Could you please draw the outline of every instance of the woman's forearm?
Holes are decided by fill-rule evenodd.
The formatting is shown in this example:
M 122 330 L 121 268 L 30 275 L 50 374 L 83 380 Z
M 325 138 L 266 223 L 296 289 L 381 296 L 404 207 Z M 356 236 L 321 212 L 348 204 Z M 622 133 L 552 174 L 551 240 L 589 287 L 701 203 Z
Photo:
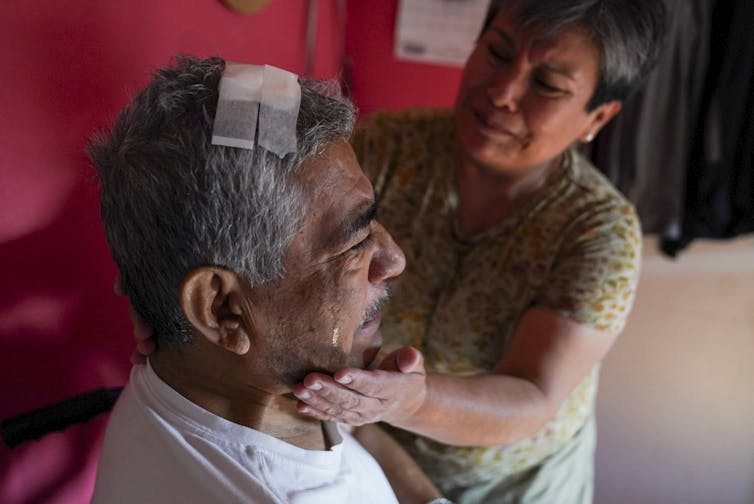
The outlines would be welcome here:
M 557 410 L 557 406 L 548 402 L 543 392 L 533 383 L 528 380 L 511 376 L 493 374 L 462 377 L 430 373 L 427 377 L 427 394 L 421 406 L 409 417 L 392 423 L 396 426 L 431 438 L 447 444 L 466 446 L 483 446 L 511 444 L 533 435 L 549 421 Z
M 357 425 L 381 421 L 449 444 L 467 446 L 482 446 L 511 444 L 531 436 L 541 429 L 556 413 L 563 402 L 604 357 L 618 335 L 596 330 L 543 308 L 532 308 L 524 315 L 514 336 L 508 344 L 505 355 L 489 373 L 465 377 L 426 373 L 421 352 L 410 347 L 404 347 L 389 354 L 375 371 L 348 368 L 337 371 L 332 377 L 319 373 L 312 373 L 293 391 L 302 402 L 298 406 L 301 412 L 322 420 L 336 421 Z

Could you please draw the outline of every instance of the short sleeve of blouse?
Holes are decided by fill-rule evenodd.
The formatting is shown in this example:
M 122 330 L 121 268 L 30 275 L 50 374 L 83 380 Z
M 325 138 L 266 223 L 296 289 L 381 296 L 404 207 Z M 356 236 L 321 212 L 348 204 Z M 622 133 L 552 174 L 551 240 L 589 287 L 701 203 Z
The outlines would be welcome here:
M 545 286 L 534 300 L 534 304 L 551 309 L 567 317 L 601 331 L 617 333 L 622 330 L 632 306 L 639 274 L 641 256 L 641 232 L 638 218 L 630 203 L 613 201 L 576 222 L 569 231 L 564 249 L 555 261 Z

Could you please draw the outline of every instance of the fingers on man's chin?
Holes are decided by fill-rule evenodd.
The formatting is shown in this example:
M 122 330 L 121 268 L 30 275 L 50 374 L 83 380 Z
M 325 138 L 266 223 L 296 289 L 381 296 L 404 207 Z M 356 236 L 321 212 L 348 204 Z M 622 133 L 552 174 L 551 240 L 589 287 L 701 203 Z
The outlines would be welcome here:
M 321 420 L 326 419 L 324 415 L 319 411 L 314 409 L 313 407 L 302 401 L 297 402 L 297 410 L 302 414 Z

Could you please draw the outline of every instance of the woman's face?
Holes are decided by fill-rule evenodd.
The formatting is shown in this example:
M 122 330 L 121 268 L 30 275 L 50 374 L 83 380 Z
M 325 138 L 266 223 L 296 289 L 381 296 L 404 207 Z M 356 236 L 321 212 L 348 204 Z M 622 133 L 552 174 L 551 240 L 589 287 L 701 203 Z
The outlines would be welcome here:
M 620 108 L 619 102 L 609 102 L 588 113 L 585 108 L 595 89 L 599 70 L 599 52 L 589 37 L 579 28 L 568 29 L 543 41 L 533 40 L 519 31 L 510 15 L 503 10 L 480 39 L 465 66 L 455 109 L 457 135 L 463 157 L 498 173 L 523 172 L 550 162 L 577 140 L 587 141 L 588 135 L 594 135 Z

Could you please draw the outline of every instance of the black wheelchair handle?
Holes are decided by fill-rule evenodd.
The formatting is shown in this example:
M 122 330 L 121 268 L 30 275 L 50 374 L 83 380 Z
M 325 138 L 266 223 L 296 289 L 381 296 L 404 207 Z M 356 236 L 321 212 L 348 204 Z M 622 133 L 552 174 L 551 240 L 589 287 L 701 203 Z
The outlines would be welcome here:
M 100 414 L 111 410 L 122 391 L 122 386 L 112 388 L 99 388 L 72 397 L 63 401 L 3 420 L 0 424 L 0 436 L 8 447 L 13 448 L 24 442 L 38 439 L 49 433 L 61 431 L 70 426 L 88 421 Z

